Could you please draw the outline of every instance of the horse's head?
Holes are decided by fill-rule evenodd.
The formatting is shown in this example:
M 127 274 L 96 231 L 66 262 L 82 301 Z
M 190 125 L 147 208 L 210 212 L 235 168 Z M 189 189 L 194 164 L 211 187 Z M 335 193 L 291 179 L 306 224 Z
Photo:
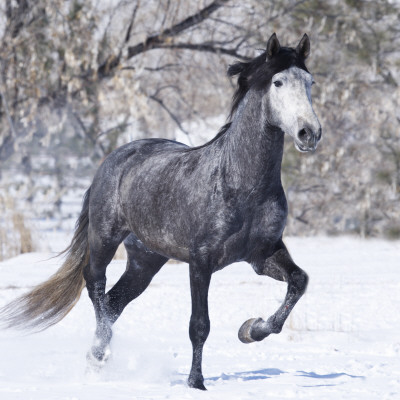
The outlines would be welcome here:
M 305 67 L 304 62 L 310 52 L 310 42 L 308 36 L 305 34 L 299 43 L 296 49 L 282 49 L 275 34 L 269 39 L 267 46 L 267 62 L 276 63 L 285 62 L 285 60 L 280 60 L 281 57 L 285 58 L 285 53 L 289 50 L 291 50 L 294 61 L 298 62 L 274 74 L 271 79 L 271 83 L 267 98 L 270 112 L 269 121 L 272 125 L 280 127 L 286 133 L 293 137 L 295 145 L 298 150 L 303 152 L 315 150 L 321 137 L 321 126 L 312 106 L 311 93 L 311 87 L 314 82 L 312 76 Z
M 252 89 L 262 92 L 262 106 L 265 111 L 265 125 L 278 128 L 292 137 L 296 147 L 300 152 L 314 151 L 321 137 L 321 126 L 312 106 L 311 93 L 311 87 L 314 83 L 313 78 L 305 66 L 305 61 L 310 52 L 310 42 L 308 36 L 305 34 L 296 48 L 281 47 L 275 32 L 268 41 L 266 50 L 259 56 L 248 62 L 242 62 L 232 65 L 228 71 L 229 76 L 239 74 L 238 86 L 233 107 L 233 112 L 245 94 Z

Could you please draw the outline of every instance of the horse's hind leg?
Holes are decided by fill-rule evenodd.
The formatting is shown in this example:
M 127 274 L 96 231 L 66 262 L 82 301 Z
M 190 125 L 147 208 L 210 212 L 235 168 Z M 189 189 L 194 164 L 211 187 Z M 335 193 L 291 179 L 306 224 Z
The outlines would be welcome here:
M 126 270 L 119 280 L 106 295 L 105 302 L 109 321 L 113 323 L 118 319 L 126 305 L 141 294 L 148 286 L 155 275 L 169 259 L 146 248 L 144 244 L 132 233 L 124 241 L 128 257 Z
M 168 259 L 147 249 L 133 234 L 129 234 L 124 242 L 128 256 L 127 266 L 126 270 L 119 280 L 107 294 L 105 294 L 106 277 L 105 276 L 105 268 L 111 260 L 121 240 L 116 240 L 113 246 L 108 243 L 102 246 L 102 251 L 97 251 L 92 257 L 91 253 L 90 265 L 85 274 L 89 295 L 92 300 L 95 309 L 97 326 L 94 343 L 88 355 L 88 360 L 96 369 L 102 366 L 107 360 L 110 353 L 109 346 L 112 336 L 112 326 L 129 302 L 140 295 L 144 291 L 151 281 L 153 277 L 165 263 Z
M 101 366 L 106 360 L 108 356 L 108 345 L 111 339 L 112 334 L 111 329 L 111 324 L 108 317 L 105 305 L 106 269 L 108 265 L 111 261 L 120 243 L 126 234 L 119 237 L 114 236 L 112 240 L 101 239 L 94 231 L 89 236 L 90 258 L 89 263 L 84 270 L 84 275 L 89 296 L 92 301 L 94 307 L 96 319 L 96 329 L 94 343 L 87 356 L 89 362 L 96 366 Z
M 308 277 L 306 273 L 296 265 L 290 256 L 283 242 L 280 242 L 278 250 L 270 257 L 260 264 L 253 264 L 253 267 L 258 274 L 262 275 L 266 275 L 278 280 L 288 282 L 287 294 L 283 303 L 275 313 L 266 321 L 261 318 L 254 318 L 245 322 L 239 330 L 239 339 L 244 343 L 250 343 L 256 341 L 260 341 L 272 333 L 279 333 L 282 329 L 283 325 L 296 303 L 304 293 L 306 289 L 308 281 Z

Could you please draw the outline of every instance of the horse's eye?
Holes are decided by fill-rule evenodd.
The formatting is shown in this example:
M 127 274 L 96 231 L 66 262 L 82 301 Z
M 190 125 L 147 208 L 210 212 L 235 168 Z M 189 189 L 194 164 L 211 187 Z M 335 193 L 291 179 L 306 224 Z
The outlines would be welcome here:
M 282 81 L 278 80 L 276 81 L 274 81 L 273 84 L 277 87 L 281 87 L 283 85 Z

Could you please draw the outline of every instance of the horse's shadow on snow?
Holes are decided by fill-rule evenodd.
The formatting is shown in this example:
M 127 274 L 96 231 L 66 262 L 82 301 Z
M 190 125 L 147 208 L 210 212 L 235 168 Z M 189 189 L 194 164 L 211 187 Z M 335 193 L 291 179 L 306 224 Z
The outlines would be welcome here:
M 273 368 L 265 369 L 254 371 L 250 371 L 236 372 L 228 374 L 223 373 L 219 376 L 215 377 L 204 378 L 206 382 L 216 381 L 220 380 L 224 381 L 231 380 L 240 380 L 244 381 L 257 380 L 267 379 L 273 376 L 284 374 L 285 372 L 279 369 Z
M 343 372 L 342 373 L 338 373 L 324 374 L 323 375 L 312 372 L 298 371 L 298 375 L 296 376 L 301 376 L 318 379 L 333 379 L 338 378 L 343 376 L 351 378 L 359 378 L 364 379 L 365 377 L 364 376 L 360 376 L 348 374 Z
M 296 377 L 297 376 L 309 378 L 328 381 L 326 380 L 332 380 L 343 377 L 347 378 L 356 379 L 365 379 L 365 376 L 352 375 L 347 373 L 342 372 L 340 373 L 320 374 L 314 373 L 316 372 L 297 371 Z M 312 387 L 319 386 L 335 386 L 344 382 L 340 380 L 335 382 L 333 380 L 329 383 L 327 382 L 323 384 L 319 384 L 301 385 L 301 386 L 305 387 L 314 386 Z
M 237 381 L 244 381 L 259 380 L 268 379 L 274 376 L 286 373 L 284 371 L 273 368 L 268 369 L 264 369 L 255 371 L 251 371 L 235 372 L 227 374 L 223 372 L 220 376 L 204 378 L 205 384 L 214 382 L 219 381 L 230 381 L 228 380 Z M 171 382 L 171 386 L 186 384 L 186 380 L 179 380 L 181 379 Z M 178 375 L 184 375 L 183 373 Z
M 274 368 L 269 368 L 253 371 L 247 371 L 228 373 L 229 374 L 223 373 L 218 376 L 205 378 L 205 384 L 220 381 L 245 381 L 264 380 L 276 376 L 287 373 L 287 372 Z M 316 379 L 321 383 L 315 382 L 308 385 L 299 385 L 304 387 L 313 386 L 334 386 L 343 384 L 343 380 L 337 380 L 338 378 L 365 379 L 365 377 L 363 376 L 352 375 L 344 372 L 324 374 L 318 374 L 314 372 L 298 371 L 293 375 L 295 376 Z M 172 383 L 173 385 L 184 384 L 184 380 L 177 380 Z M 323 383 L 320 381 L 326 381 Z
M 268 379 L 272 377 L 287 373 L 287 372 L 274 368 L 268 368 L 270 369 L 265 369 L 253 371 L 248 371 L 238 372 L 227 374 L 223 373 L 217 377 L 209 377 L 204 380 L 209 382 L 221 380 L 223 381 L 232 380 L 240 380 L 244 381 L 259 380 Z M 345 372 L 324 374 L 318 374 L 314 372 L 298 371 L 294 376 L 297 376 L 316 379 L 320 380 L 334 380 L 338 378 L 345 377 L 355 379 L 365 379 L 364 376 L 351 375 Z M 333 383 L 327 385 L 334 385 L 340 382 Z

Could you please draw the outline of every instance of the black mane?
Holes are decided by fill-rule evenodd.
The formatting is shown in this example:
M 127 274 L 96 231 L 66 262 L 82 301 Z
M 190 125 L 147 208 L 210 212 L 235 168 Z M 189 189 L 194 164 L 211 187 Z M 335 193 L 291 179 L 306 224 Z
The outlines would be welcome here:
M 240 103 L 251 87 L 257 90 L 263 89 L 268 85 L 275 74 L 291 67 L 295 66 L 309 72 L 306 67 L 304 58 L 294 48 L 284 47 L 280 47 L 279 51 L 268 59 L 266 50 L 258 56 L 246 62 L 238 62 L 229 66 L 227 73 L 230 77 L 238 75 L 237 88 L 234 94 L 230 113 L 226 124 L 222 126 L 216 136 L 206 143 L 202 145 L 190 148 L 189 150 L 200 149 L 213 143 L 227 132 L 231 125 L 233 116 Z

